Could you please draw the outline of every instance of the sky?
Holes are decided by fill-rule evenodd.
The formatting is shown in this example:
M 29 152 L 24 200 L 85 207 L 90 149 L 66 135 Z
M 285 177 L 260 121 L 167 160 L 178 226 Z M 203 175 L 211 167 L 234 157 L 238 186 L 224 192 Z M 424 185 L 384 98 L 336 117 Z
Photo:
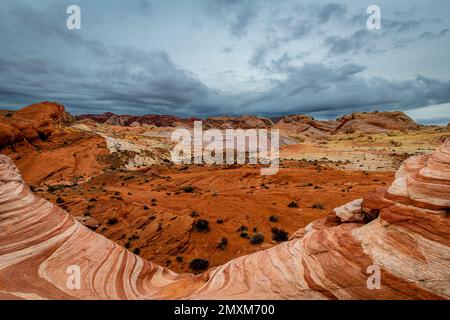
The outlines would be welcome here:
M 62 103 L 72 114 L 112 112 L 123 114 L 168 114 L 203 117 L 207 116 L 252 114 L 274 118 L 286 114 L 308 114 L 319 119 L 329 119 L 354 112 L 380 110 L 402 110 L 419 122 L 427 124 L 445 124 L 450 121 L 450 7 L 448 0 L 370 0 L 322 1 L 280 0 L 61 0 L 1 0 L 0 5 L 0 108 L 19 108 L 31 103 L 47 100 Z M 377 4 L 381 10 L 381 30 L 369 30 L 366 25 L 368 5 Z M 68 6 L 74 4 L 81 8 L 81 30 L 69 30 L 66 25 Z

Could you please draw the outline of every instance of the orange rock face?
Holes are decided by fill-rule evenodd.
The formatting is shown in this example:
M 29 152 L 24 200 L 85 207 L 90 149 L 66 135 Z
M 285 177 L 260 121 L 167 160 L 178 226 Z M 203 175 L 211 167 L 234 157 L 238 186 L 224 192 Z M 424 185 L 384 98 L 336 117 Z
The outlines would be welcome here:
M 187 274 L 178 275 L 130 253 L 116 244 L 82 226 L 63 210 L 31 194 L 9 157 L 0 155 L 0 298 L 5 299 L 166 299 L 348 299 L 450 299 L 450 253 L 449 232 L 450 185 L 449 166 L 450 140 L 429 157 L 413 157 L 406 162 L 397 174 L 396 181 L 387 189 L 379 189 L 364 199 L 358 211 L 358 200 L 335 211 L 349 223 L 332 216 L 315 222 L 295 235 L 288 241 L 266 250 L 238 258 L 198 276 Z M 380 286 L 369 286 L 372 269 L 379 269 Z M 372 221 L 365 224 L 350 222 L 359 220 L 362 212 Z M 73 269 L 79 277 L 79 286 L 73 286 Z M 348 219 L 356 215 L 359 219 Z
M 282 133 L 288 136 L 291 135 L 300 134 L 306 137 L 325 137 L 331 134 L 335 129 L 338 123 L 335 121 L 318 121 L 306 115 L 290 115 L 282 118 L 275 126 L 275 128 L 280 129 Z
M 397 130 L 401 131 L 412 130 L 417 130 L 421 127 L 415 123 L 412 119 L 402 112 L 395 111 L 393 112 L 369 112 L 355 113 L 342 117 L 338 120 L 340 123 L 337 128 L 337 132 L 344 132 L 350 130 L 351 128 L 365 132 L 364 129 L 368 130 L 367 133 L 377 133 L 373 130 Z
M 101 171 L 106 165 L 97 160 L 99 156 L 105 156 L 109 154 L 104 139 L 98 136 L 86 133 L 74 132 L 66 127 L 74 120 L 65 110 L 64 106 L 50 102 L 43 102 L 28 106 L 20 110 L 9 113 L 9 117 L 0 118 L 0 150 L 13 159 L 28 183 L 39 184 L 45 181 L 51 184 L 75 183 L 77 179 L 85 180 L 90 176 Z
M 44 102 L 40 103 L 34 104 L 12 113 L 9 117 L 4 117 L 0 122 L 0 149 L 8 145 L 26 140 L 31 143 L 35 140 L 45 140 L 52 134 L 57 126 L 61 126 L 67 124 L 72 120 L 70 115 L 66 113 L 64 107 L 56 103 L 48 102 Z

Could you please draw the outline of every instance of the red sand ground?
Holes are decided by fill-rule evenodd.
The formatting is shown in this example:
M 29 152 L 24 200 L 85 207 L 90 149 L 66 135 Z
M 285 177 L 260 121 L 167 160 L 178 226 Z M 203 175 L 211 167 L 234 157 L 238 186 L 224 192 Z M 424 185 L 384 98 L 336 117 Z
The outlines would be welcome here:
M 49 192 L 43 186 L 38 193 L 65 208 L 73 215 L 82 217 L 90 225 L 98 224 L 96 231 L 124 246 L 128 247 L 147 259 L 166 266 L 178 272 L 189 272 L 189 262 L 195 258 L 209 259 L 210 267 L 217 266 L 237 257 L 274 245 L 271 229 L 276 227 L 292 233 L 316 219 L 325 216 L 334 208 L 362 196 L 374 187 L 390 183 L 393 179 L 394 172 L 339 171 L 319 164 L 315 165 L 307 162 L 285 162 L 277 175 L 265 177 L 260 175 L 259 168 L 246 166 L 214 167 L 199 166 L 185 167 L 160 166 L 137 172 L 115 172 L 98 175 L 85 184 Z M 265 240 L 262 244 L 252 245 L 247 238 L 242 238 L 238 229 L 242 226 L 246 226 L 250 237 L 255 231 L 264 233 Z M 191 225 L 200 219 L 209 221 L 209 232 L 197 232 Z M 217 247 L 222 238 L 228 239 L 224 250 Z M 294 200 L 299 208 L 289 208 L 288 204 Z M 268 221 L 273 214 L 279 218 L 277 222 Z M 191 217 L 194 210 L 199 216 Z

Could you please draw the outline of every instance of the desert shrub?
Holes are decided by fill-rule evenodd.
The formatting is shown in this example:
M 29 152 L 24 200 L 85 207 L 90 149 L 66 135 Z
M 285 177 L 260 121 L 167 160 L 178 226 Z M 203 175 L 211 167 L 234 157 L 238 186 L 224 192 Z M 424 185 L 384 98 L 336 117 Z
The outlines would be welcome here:
M 59 204 L 63 203 L 66 201 L 60 197 L 59 197 L 56 199 L 56 203 Z
M 125 244 L 125 248 L 129 249 L 131 246 L 131 242 L 129 241 Z
M 149 211 L 149 207 L 146 205 L 144 205 L 143 209 L 147 211 L 148 209 Z
M 135 248 L 134 250 L 133 248 L 133 253 L 137 255 L 139 255 L 141 251 L 140 248 Z
M 195 221 L 193 225 L 194 229 L 195 230 L 199 232 L 209 232 L 210 230 L 209 225 L 209 221 L 204 219 L 200 219 L 196 221 Z
M 217 219 L 216 223 L 217 221 L 217 224 L 223 224 L 224 222 L 224 220 L 222 219 Z
M 128 238 L 129 241 L 133 241 L 138 239 L 141 238 L 137 235 L 135 234 Z
M 108 225 L 114 225 L 118 223 L 118 219 L 114 217 L 110 218 L 109 218 L 107 222 Z
M 264 237 L 263 233 L 259 232 L 252 235 L 249 240 L 252 245 L 260 244 L 260 243 L 264 242 Z
M 325 205 L 321 203 L 314 203 L 312 206 L 313 210 L 314 209 L 324 210 L 325 209 Z
M 183 261 L 183 256 L 176 256 L 176 261 L 180 263 L 184 262 Z
M 272 228 L 271 230 L 272 232 L 272 239 L 278 242 L 288 241 L 288 232 L 284 231 L 284 230 L 276 228 Z
M 299 207 L 297 202 L 293 201 L 289 203 L 288 206 L 290 208 L 297 208 Z
M 184 186 L 186 187 L 182 187 L 181 190 L 186 193 L 193 193 L 195 192 L 195 188 L 192 186 Z
M 189 265 L 189 268 L 195 271 L 203 271 L 209 268 L 209 261 L 205 259 L 197 258 L 191 261 Z
M 244 231 L 240 233 L 240 237 L 243 238 L 248 238 L 249 234 L 248 235 L 248 231 Z
M 97 202 L 97 199 L 93 198 L 92 198 L 88 201 L 91 202 Z
M 54 192 L 58 190 L 64 189 L 66 187 L 62 185 L 50 185 L 52 186 L 48 186 L 47 189 L 48 192 Z
M 41 141 L 47 141 L 49 137 L 49 135 L 43 132 L 38 132 L 38 136 Z
M 269 221 L 272 222 L 277 222 L 278 220 L 278 216 L 274 215 L 273 215 L 269 217 Z
M 228 239 L 226 238 L 222 238 L 219 242 L 216 248 L 219 249 L 224 250 L 228 244 Z

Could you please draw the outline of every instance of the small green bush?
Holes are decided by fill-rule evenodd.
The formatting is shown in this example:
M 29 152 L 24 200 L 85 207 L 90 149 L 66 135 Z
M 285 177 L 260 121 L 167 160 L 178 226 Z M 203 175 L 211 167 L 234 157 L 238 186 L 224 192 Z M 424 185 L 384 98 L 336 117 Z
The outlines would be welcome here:
M 288 232 L 285 231 L 281 229 L 276 228 L 272 228 L 272 239 L 278 242 L 283 242 L 288 240 Z
M 313 210 L 314 209 L 324 210 L 325 209 L 325 205 L 324 205 L 321 203 L 314 203 L 312 206 Z
M 210 230 L 209 225 L 209 221 L 204 219 L 200 219 L 196 221 L 195 221 L 193 225 L 195 231 L 202 232 L 209 232 Z
M 118 219 L 114 217 L 110 218 L 109 218 L 107 222 L 108 225 L 114 225 L 118 223 Z
M 297 208 L 299 207 L 297 202 L 293 201 L 289 203 L 288 206 L 290 208 Z
M 252 245 L 260 244 L 260 243 L 264 242 L 264 237 L 263 233 L 259 232 L 252 235 L 249 240 Z
M 209 267 L 209 261 L 205 259 L 196 258 L 191 261 L 189 265 L 189 268 L 195 271 L 203 271 L 208 269 Z

